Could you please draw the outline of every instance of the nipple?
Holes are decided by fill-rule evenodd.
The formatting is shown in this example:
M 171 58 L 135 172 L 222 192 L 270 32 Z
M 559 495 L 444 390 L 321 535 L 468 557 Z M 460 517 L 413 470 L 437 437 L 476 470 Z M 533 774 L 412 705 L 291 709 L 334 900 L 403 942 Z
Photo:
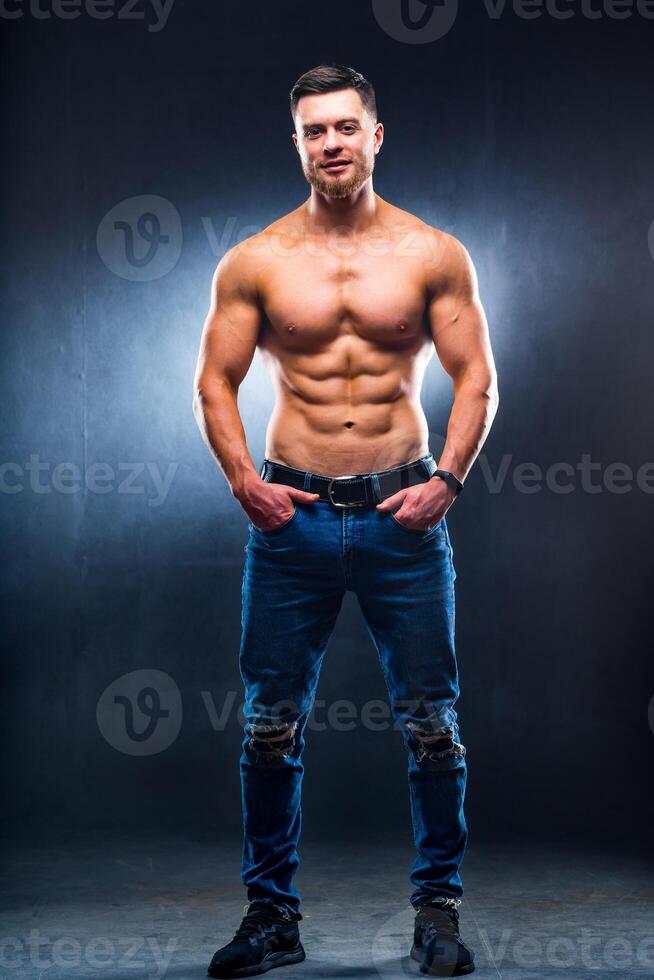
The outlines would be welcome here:
M 399 322 L 397 325 L 397 329 L 401 331 L 407 330 L 406 329 L 406 324 L 403 322 Z
M 294 324 L 293 323 L 289 323 L 287 326 L 287 331 L 290 333 L 294 332 L 296 328 Z

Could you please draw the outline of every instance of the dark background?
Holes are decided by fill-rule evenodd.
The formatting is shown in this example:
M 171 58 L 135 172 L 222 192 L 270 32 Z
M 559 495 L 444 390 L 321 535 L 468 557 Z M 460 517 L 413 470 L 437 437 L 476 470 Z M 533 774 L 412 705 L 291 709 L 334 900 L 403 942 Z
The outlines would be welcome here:
M 472 840 L 524 837 L 633 841 L 643 837 L 654 815 L 648 802 L 653 738 L 647 711 L 654 689 L 651 647 L 653 467 L 648 486 L 635 483 L 638 468 L 654 459 L 651 435 L 654 265 L 647 237 L 654 215 L 651 67 L 654 19 L 582 16 L 525 20 L 510 9 L 492 19 L 482 3 L 467 3 L 447 35 L 431 43 L 403 43 L 380 27 L 370 2 L 231 4 L 177 0 L 163 30 L 150 32 L 151 8 L 146 20 L 37 18 L 24 5 L 21 19 L 2 19 L 5 156 L 3 167 L 3 541 L 4 673 L 2 701 L 5 831 L 37 838 L 103 830 L 227 837 L 240 834 L 239 723 L 233 710 L 223 730 L 214 730 L 206 704 L 241 700 L 238 655 L 241 579 L 247 520 L 201 441 L 191 410 L 192 379 L 213 269 L 227 247 L 301 203 L 309 192 L 292 145 L 287 93 L 298 74 L 324 60 L 351 64 L 373 81 L 386 134 L 374 177 L 378 194 L 462 239 L 476 263 L 499 375 L 501 403 L 491 434 L 448 520 L 457 568 L 457 638 L 462 687 L 459 712 L 469 765 L 468 816 Z M 411 839 L 404 749 L 399 732 L 370 732 L 358 722 L 351 731 L 309 732 L 304 807 L 305 837 L 344 839 L 359 835 Z M 95 713 L 107 685 L 134 670 L 165 671 L 180 691 L 181 728 L 170 746 L 147 756 L 117 750 L 102 734 Z M 112 207 L 146 194 L 171 203 L 181 220 L 152 262 L 173 249 L 172 269 L 153 278 L 145 262 L 133 282 L 99 255 L 97 230 Z M 348 595 L 328 652 L 317 696 L 325 701 L 386 699 L 380 668 L 354 597 Z M 259 465 L 273 393 L 257 354 L 239 398 L 250 450 Z M 434 358 L 422 393 L 434 455 L 440 450 L 451 403 L 451 382 Z M 579 466 L 585 455 L 596 465 L 592 491 L 577 469 L 565 494 L 544 484 L 516 485 L 520 464 Z M 104 494 L 73 484 L 98 462 L 115 478 Z M 604 482 L 615 462 L 631 467 L 634 477 L 617 489 Z M 171 488 L 158 497 L 150 474 L 170 468 Z M 27 469 L 32 456 L 42 466 L 38 481 Z M 148 243 L 136 233 L 135 252 L 143 257 Z M 491 481 L 504 464 L 501 489 Z

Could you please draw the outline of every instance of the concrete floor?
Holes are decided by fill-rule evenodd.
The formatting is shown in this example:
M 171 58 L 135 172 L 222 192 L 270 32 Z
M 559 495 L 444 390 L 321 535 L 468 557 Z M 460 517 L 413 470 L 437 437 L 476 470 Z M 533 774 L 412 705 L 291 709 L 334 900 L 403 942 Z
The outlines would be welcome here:
M 54 847 L 13 847 L 5 859 L 1 891 L 0 978 L 140 980 L 202 978 L 214 950 L 229 940 L 240 921 L 246 899 L 239 877 L 240 842 L 230 846 L 176 840 L 91 842 L 87 839 Z M 550 846 L 478 847 L 470 846 L 463 867 L 466 896 L 461 910 L 462 934 L 476 951 L 478 980 L 637 978 L 654 978 L 654 907 L 651 874 L 637 853 L 617 855 Z M 415 963 L 408 958 L 413 925 L 407 870 L 413 858 L 412 848 L 378 845 L 340 847 L 304 843 L 297 883 L 303 898 L 301 936 L 308 956 L 304 963 L 275 970 L 269 975 L 281 978 L 382 978 L 421 977 Z

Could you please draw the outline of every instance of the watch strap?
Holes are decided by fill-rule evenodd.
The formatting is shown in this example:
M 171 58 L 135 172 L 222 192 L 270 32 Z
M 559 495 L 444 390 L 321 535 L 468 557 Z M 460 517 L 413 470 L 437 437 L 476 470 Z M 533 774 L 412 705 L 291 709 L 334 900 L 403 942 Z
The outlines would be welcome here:
M 441 478 L 454 492 L 456 496 L 461 492 L 464 486 L 463 482 L 458 479 L 453 473 L 440 469 L 436 469 L 432 475 L 432 478 L 437 477 Z

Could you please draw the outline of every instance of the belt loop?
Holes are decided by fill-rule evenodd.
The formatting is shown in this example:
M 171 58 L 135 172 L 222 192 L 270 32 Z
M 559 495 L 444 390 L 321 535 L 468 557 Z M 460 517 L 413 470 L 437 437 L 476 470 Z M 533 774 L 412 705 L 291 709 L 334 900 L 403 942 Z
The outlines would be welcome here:
M 304 477 L 304 482 L 303 489 L 306 491 L 310 491 L 311 480 L 313 475 L 312 473 L 307 471 Z
M 430 478 L 438 467 L 431 452 L 423 460 L 424 466 L 426 470 L 428 478 Z
M 376 503 L 380 503 L 382 499 L 381 494 L 379 478 L 376 473 L 371 473 L 371 479 L 373 488 L 373 492 L 375 499 Z

